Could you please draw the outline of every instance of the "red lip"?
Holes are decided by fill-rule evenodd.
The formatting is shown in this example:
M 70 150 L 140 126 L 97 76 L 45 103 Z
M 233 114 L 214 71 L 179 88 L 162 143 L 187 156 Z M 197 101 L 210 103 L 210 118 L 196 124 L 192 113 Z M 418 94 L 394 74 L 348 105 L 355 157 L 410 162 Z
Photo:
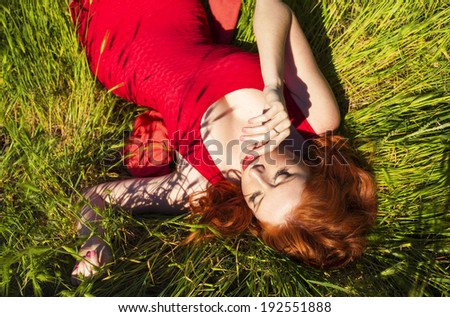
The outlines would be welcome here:
M 245 156 L 242 162 L 242 168 L 244 172 L 245 170 L 256 158 L 256 157 L 249 155 Z

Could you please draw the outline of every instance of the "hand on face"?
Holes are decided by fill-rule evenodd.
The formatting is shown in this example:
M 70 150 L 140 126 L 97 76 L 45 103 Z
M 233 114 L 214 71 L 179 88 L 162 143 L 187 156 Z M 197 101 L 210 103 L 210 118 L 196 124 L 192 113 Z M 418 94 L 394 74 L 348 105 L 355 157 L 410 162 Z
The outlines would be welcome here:
M 289 136 L 291 124 L 285 105 L 282 88 L 276 88 L 267 86 L 264 90 L 264 94 L 266 102 L 262 115 L 249 119 L 249 126 L 244 127 L 241 131 L 245 134 L 241 136 L 240 140 L 243 141 L 246 147 L 241 156 L 245 156 L 249 155 L 255 157 L 263 155 L 274 150 L 279 146 L 281 142 Z

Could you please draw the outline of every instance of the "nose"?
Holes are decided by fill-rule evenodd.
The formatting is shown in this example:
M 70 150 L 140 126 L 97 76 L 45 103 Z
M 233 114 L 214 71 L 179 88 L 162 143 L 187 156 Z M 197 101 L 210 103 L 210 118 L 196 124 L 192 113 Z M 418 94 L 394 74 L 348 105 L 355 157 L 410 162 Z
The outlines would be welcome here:
M 250 174 L 258 183 L 262 188 L 265 188 L 270 186 L 270 183 L 268 179 L 267 178 L 267 172 L 263 164 L 256 164 L 255 165 L 251 167 Z

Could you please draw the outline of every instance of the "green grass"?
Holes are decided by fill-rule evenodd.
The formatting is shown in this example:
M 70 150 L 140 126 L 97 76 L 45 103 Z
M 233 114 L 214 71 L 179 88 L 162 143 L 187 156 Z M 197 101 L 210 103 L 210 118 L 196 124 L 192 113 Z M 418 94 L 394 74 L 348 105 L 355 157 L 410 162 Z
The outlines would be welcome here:
M 272 251 L 257 240 L 246 236 L 228 240 L 216 240 L 196 248 L 183 246 L 179 243 L 195 226 L 188 224 L 185 218 L 149 217 L 132 218 L 126 214 L 107 210 L 104 220 L 107 236 L 114 249 L 115 259 L 102 276 L 77 288 L 70 284 L 70 273 L 80 244 L 73 225 L 79 208 L 80 191 L 93 184 L 128 177 L 121 164 L 118 152 L 123 142 L 123 133 L 130 130 L 137 106 L 118 99 L 103 89 L 91 75 L 85 57 L 79 48 L 64 1 L 36 0 L 4 0 L 1 15 L 1 45 L 2 61 L 0 127 L 0 283 L 2 296 L 139 296 L 143 295 L 190 296 L 449 296 L 450 280 L 449 162 L 450 152 L 450 7 L 448 1 L 426 0 L 369 1 L 359 0 L 287 1 L 298 14 L 320 66 L 336 94 L 345 120 L 340 132 L 352 139 L 354 144 L 373 166 L 379 190 L 379 214 L 376 227 L 370 235 L 368 248 L 362 260 L 342 270 L 325 272 L 301 266 Z M 244 1 L 235 43 L 247 49 L 255 49 L 250 20 L 253 1 Z

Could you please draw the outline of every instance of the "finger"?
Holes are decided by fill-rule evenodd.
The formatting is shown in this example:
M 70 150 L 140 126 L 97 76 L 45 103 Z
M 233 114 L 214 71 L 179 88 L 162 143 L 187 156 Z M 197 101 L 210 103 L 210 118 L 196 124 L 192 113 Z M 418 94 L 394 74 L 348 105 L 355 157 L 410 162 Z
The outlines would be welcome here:
M 246 152 L 250 153 L 254 156 L 258 156 L 263 154 L 268 152 L 265 150 L 261 150 L 262 147 L 266 147 L 269 145 L 278 146 L 284 138 L 280 140 L 277 139 L 277 138 L 279 134 L 274 132 L 274 136 L 271 138 L 258 141 L 254 141 L 250 143 L 245 144 L 244 148 Z
M 81 282 L 80 278 L 78 277 L 80 272 L 80 262 L 77 262 L 74 267 L 71 274 L 71 283 L 74 285 L 79 285 Z
M 243 149 L 240 154 L 240 159 L 241 163 L 255 160 L 259 155 L 256 151 L 253 150 Z
M 250 124 L 254 124 L 263 123 L 270 120 L 271 119 L 279 112 L 283 111 L 284 109 L 280 103 L 275 103 L 277 104 L 272 104 L 260 115 L 249 119 L 248 122 Z
M 253 135 L 242 135 L 239 140 L 242 141 L 242 147 L 250 149 L 254 147 L 258 147 L 277 137 L 279 134 L 284 133 L 289 136 L 290 132 L 291 122 L 288 120 L 284 120 L 278 125 L 266 133 Z
M 90 250 L 92 251 L 88 251 L 84 257 L 86 262 L 88 262 L 89 263 L 91 267 L 99 267 L 99 260 L 97 252 L 94 250 Z
M 240 139 L 243 148 L 252 149 L 252 148 L 261 146 L 271 140 L 278 136 L 279 134 L 284 133 L 284 135 L 289 135 L 290 133 L 291 124 L 290 120 L 282 120 L 279 124 L 272 128 L 266 133 L 254 134 L 242 135 Z M 267 131 L 268 124 L 266 128 L 262 128 L 260 131 Z M 258 131 L 254 129 L 250 129 L 248 130 Z
M 250 135 L 257 135 L 269 133 L 271 131 L 275 128 L 279 133 L 280 131 L 290 127 L 291 123 L 286 113 L 281 113 L 277 115 L 277 116 L 261 125 L 244 127 L 242 130 L 245 136 Z
M 251 153 L 256 156 L 260 156 L 270 152 L 276 149 L 285 138 L 289 135 L 289 130 L 285 130 L 282 132 L 274 138 L 260 147 L 252 149 Z
M 248 151 L 252 151 L 258 148 L 263 146 L 269 142 L 271 141 L 269 140 L 262 140 L 264 141 L 260 141 L 253 143 L 252 143 L 246 146 L 246 150 Z
M 92 265 L 86 262 L 83 262 L 82 269 L 82 273 L 83 279 L 88 279 L 92 277 Z
M 288 119 L 282 121 L 272 129 L 272 130 L 276 132 L 277 135 L 282 133 L 283 132 L 287 132 L 289 136 L 290 132 L 290 129 L 292 125 L 291 121 Z
M 242 141 L 242 145 L 243 147 L 247 147 L 252 144 L 254 144 L 256 143 L 270 140 L 271 135 L 270 130 L 269 132 L 260 134 L 244 135 L 243 134 L 240 138 L 240 141 Z M 274 131 L 272 132 L 275 134 L 276 134 Z
M 251 143 L 247 142 L 241 145 L 241 150 L 240 157 L 241 161 L 245 160 L 247 161 L 251 161 L 255 159 L 259 154 L 253 150 L 254 147 L 256 143 L 255 142 Z
M 77 285 L 81 284 L 83 280 L 87 278 L 89 276 L 87 270 L 85 262 L 84 261 L 82 262 L 76 263 L 79 265 L 76 265 L 77 268 L 73 270 L 71 280 L 72 284 Z
M 275 116 L 278 112 L 286 111 L 284 111 L 284 107 L 281 102 L 277 102 L 275 103 L 271 103 L 267 111 L 263 112 L 264 113 L 260 115 L 249 119 L 248 121 L 250 124 L 261 123 L 265 122 L 269 120 Z

